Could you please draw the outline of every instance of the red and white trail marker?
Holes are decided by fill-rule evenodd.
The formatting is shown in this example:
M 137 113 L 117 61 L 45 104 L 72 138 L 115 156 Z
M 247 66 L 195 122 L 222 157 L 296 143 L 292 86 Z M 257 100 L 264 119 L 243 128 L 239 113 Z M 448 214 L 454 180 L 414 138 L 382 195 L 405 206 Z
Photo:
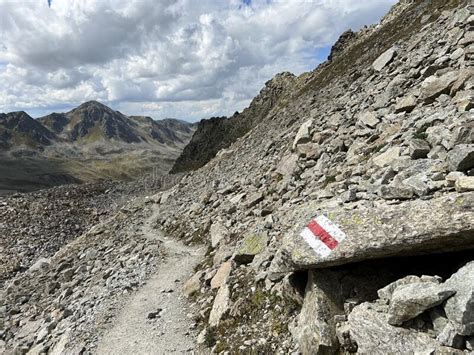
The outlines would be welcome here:
M 303 230 L 300 234 L 313 250 L 319 255 L 326 258 L 346 237 L 345 233 L 340 230 L 338 226 L 331 221 L 324 215 L 320 215 L 310 221 L 310 222 Z

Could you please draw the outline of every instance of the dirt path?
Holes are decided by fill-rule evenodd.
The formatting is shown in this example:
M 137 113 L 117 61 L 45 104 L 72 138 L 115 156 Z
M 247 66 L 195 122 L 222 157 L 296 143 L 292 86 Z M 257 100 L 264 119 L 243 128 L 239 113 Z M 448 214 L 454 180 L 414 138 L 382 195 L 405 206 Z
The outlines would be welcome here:
M 176 353 L 183 353 L 193 351 L 195 342 L 195 335 L 190 329 L 193 322 L 187 315 L 187 301 L 182 293 L 182 285 L 192 274 L 194 266 L 200 261 L 204 253 L 204 248 L 195 248 L 187 246 L 178 241 L 159 235 L 157 230 L 152 228 L 152 224 L 156 219 L 154 214 L 146 220 L 142 230 L 145 235 L 151 239 L 157 238 L 163 242 L 163 247 L 168 257 L 158 268 L 157 272 L 150 279 L 124 306 L 117 317 L 112 328 L 107 331 L 99 342 L 97 350 L 97 354 L 117 354 L 124 355 Z M 155 318 L 149 320 L 149 315 L 153 312 L 157 313 Z

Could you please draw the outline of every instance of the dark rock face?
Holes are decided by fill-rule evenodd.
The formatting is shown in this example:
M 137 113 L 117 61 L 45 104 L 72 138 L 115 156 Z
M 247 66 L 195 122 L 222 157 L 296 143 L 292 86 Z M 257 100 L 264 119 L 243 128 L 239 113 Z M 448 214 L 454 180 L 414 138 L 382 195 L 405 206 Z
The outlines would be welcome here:
M 42 118 L 37 121 L 39 121 L 46 127 L 57 134 L 62 132 L 65 127 L 69 122 L 69 120 L 64 113 L 53 113 L 49 115 Z
M 18 112 L 14 112 L 6 114 L 0 114 L 0 146 L 7 148 L 17 145 L 25 145 L 34 148 L 51 144 L 56 137 L 54 133 L 50 131 L 23 111 Z
M 330 61 L 332 60 L 343 52 L 352 41 L 357 37 L 355 33 L 350 29 L 341 34 L 341 35 L 334 45 L 332 46 L 330 54 L 328 57 L 329 62 Z
M 143 141 L 133 129 L 135 125 L 129 118 L 117 111 L 112 110 L 106 106 L 96 101 L 91 101 L 83 104 L 66 114 L 71 122 L 79 122 L 73 126 L 70 135 L 71 140 L 74 141 L 89 135 L 101 135 L 109 139 L 115 139 L 129 143 L 137 143 Z
M 215 156 L 219 150 L 229 147 L 234 142 L 239 138 L 243 136 L 262 121 L 276 105 L 282 97 L 290 91 L 294 84 L 296 77 L 290 73 L 286 72 L 277 75 L 271 80 L 267 82 L 259 94 L 252 101 L 249 107 L 245 109 L 242 113 L 236 113 L 230 117 L 213 117 L 209 119 L 203 120 L 199 123 L 196 131 L 191 140 L 175 163 L 171 171 L 173 173 L 195 170 L 203 166 Z

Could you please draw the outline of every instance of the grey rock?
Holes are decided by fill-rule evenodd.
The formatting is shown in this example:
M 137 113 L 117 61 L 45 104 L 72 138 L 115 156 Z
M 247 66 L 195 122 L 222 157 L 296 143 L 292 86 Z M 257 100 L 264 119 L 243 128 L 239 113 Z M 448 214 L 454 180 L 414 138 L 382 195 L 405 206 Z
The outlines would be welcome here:
M 417 102 L 417 98 L 413 95 L 409 95 L 404 97 L 397 102 L 395 106 L 395 111 L 396 113 L 403 112 L 411 112 L 416 106 Z
M 440 278 L 435 276 L 430 276 L 424 275 L 421 277 L 413 275 L 409 275 L 397 280 L 378 290 L 377 293 L 380 299 L 389 301 L 392 297 L 393 292 L 398 288 L 405 285 L 416 283 L 426 282 L 438 284 L 440 283 Z
M 292 334 L 299 347 L 302 354 L 330 353 L 337 350 L 338 344 L 335 329 L 335 323 L 334 316 L 341 312 L 334 301 L 338 288 L 337 278 L 330 271 L 322 270 L 319 272 L 309 271 L 308 278 L 302 309 L 297 319 L 297 324 L 292 330 Z
M 426 158 L 427 154 L 430 152 L 431 148 L 429 144 L 425 140 L 419 139 L 411 139 L 408 144 L 410 157 L 414 159 Z
M 262 193 L 261 192 L 257 192 L 247 196 L 246 203 L 247 208 L 250 208 L 255 206 L 262 201 L 263 201 L 264 197 Z
M 351 341 L 356 343 L 358 353 L 367 354 L 395 354 L 418 353 L 431 353 L 440 348 L 440 344 L 425 333 L 417 332 L 388 324 L 388 314 L 376 311 L 375 307 L 367 302 L 355 307 L 349 315 L 346 330 Z
M 474 212 L 471 207 L 474 203 L 474 192 L 468 192 L 463 194 L 453 193 L 427 201 L 421 200 L 404 202 L 397 205 L 382 205 L 375 207 L 371 207 L 360 204 L 354 210 L 343 207 L 334 207 L 318 212 L 325 213 L 347 235 L 346 239 L 335 248 L 328 257 L 322 257 L 315 253 L 299 234 L 305 225 L 317 211 L 316 206 L 309 204 L 298 213 L 302 222 L 283 238 L 282 244 L 271 264 L 270 273 L 274 278 L 279 274 L 297 270 L 326 267 L 332 265 L 338 265 L 356 261 L 398 255 L 402 256 L 412 255 L 418 252 L 440 252 L 468 248 L 474 246 L 474 240 L 472 236 L 474 232 Z
M 465 339 L 465 343 L 466 349 L 470 351 L 474 351 L 474 336 L 470 336 L 472 337 L 466 337 Z
M 341 200 L 346 203 L 348 202 L 352 202 L 356 200 L 357 200 L 357 190 L 353 189 L 349 189 L 341 195 Z
M 365 111 L 359 115 L 359 119 L 358 122 L 360 125 L 364 125 L 373 128 L 375 128 L 380 121 L 376 116 L 374 112 L 370 111 Z
M 211 245 L 214 249 L 215 248 L 219 245 L 221 241 L 225 239 L 229 236 L 229 232 L 228 230 L 221 222 L 217 221 L 211 225 L 210 232 L 211 241 Z
M 209 321 L 208 322 L 211 327 L 215 327 L 218 326 L 220 321 L 225 314 L 229 311 L 230 305 L 230 291 L 228 285 L 224 284 L 219 290 L 214 301 L 209 317 Z
M 414 196 L 414 192 L 413 189 L 409 188 L 409 187 L 397 184 L 392 184 L 394 185 L 387 185 L 381 186 L 379 192 L 379 196 L 386 200 L 397 199 L 403 200 L 410 199 Z
M 411 283 L 406 285 L 402 285 L 396 288 L 390 300 L 390 307 L 388 312 L 389 316 L 388 321 L 390 325 L 400 325 L 409 320 L 414 318 L 425 311 L 438 305 L 455 293 L 455 291 L 444 288 L 443 286 L 435 283 L 423 282 L 418 283 Z
M 380 168 L 388 166 L 391 164 L 399 157 L 400 153 L 400 147 L 396 146 L 397 147 L 392 147 L 387 150 L 383 153 L 377 156 L 373 159 L 374 164 Z
M 455 327 L 451 322 L 447 322 L 447 323 L 444 328 L 441 332 L 436 338 L 442 345 L 451 347 L 452 348 L 463 349 L 464 347 L 464 338 L 460 335 L 457 332 Z
M 448 320 L 444 311 L 441 306 L 433 308 L 429 311 L 430 318 L 433 325 L 433 329 L 436 335 L 439 335 L 445 328 L 448 322 Z
M 446 181 L 447 186 L 454 187 L 457 180 L 461 177 L 465 176 L 464 173 L 456 171 L 453 171 L 446 175 L 445 179 Z
M 427 102 L 431 102 L 435 100 L 439 95 L 449 93 L 451 88 L 458 78 L 458 71 L 451 71 L 444 74 L 439 77 L 434 75 L 429 77 L 425 79 L 421 85 L 421 92 L 423 100 Z
M 396 48 L 392 47 L 383 53 L 373 62 L 372 67 L 373 69 L 377 71 L 381 71 L 384 67 L 392 61 L 395 56 L 397 52 Z
M 447 160 L 449 167 L 451 171 L 466 171 L 474 167 L 474 144 L 461 144 L 454 147 L 448 154 Z
M 468 111 L 474 108 L 474 94 L 471 89 L 467 91 L 461 91 L 457 92 L 453 99 L 453 101 L 457 107 L 459 111 Z
M 234 255 L 234 259 L 237 263 L 242 264 L 246 264 L 252 262 L 253 258 L 258 254 L 264 251 L 267 246 L 268 242 L 268 236 L 264 233 L 259 233 L 257 234 L 252 234 L 245 237 L 240 246 Z
M 459 334 L 464 335 L 474 335 L 474 260 L 465 265 L 449 278 L 445 283 L 446 287 L 451 288 L 456 291 L 456 294 L 447 301 L 444 309 L 448 318 L 455 326 Z M 472 218 L 470 222 L 474 221 Z
M 417 174 L 410 177 L 404 180 L 403 179 L 403 184 L 411 189 L 416 195 L 421 196 L 427 195 L 429 192 L 428 179 L 425 173 L 420 173 L 422 174 Z
M 474 176 L 462 176 L 455 180 L 455 187 L 456 191 L 461 192 L 474 191 Z
M 295 150 L 297 146 L 297 145 L 310 142 L 311 140 L 311 128 L 313 123 L 313 119 L 310 119 L 301 125 L 297 133 L 293 143 L 293 150 Z
M 29 269 L 28 271 L 30 272 L 43 271 L 47 271 L 49 268 L 51 263 L 49 258 L 39 258 Z

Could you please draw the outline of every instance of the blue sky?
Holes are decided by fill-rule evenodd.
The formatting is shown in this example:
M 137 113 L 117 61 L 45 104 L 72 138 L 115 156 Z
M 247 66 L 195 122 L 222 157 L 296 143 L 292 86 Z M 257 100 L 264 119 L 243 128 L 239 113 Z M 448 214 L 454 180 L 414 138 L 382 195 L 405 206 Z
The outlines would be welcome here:
M 245 108 L 266 82 L 279 72 L 288 71 L 298 74 L 313 69 L 326 59 L 332 45 L 343 31 L 349 28 L 356 30 L 365 25 L 376 23 L 396 0 L 366 0 L 362 1 L 342 0 L 230 0 L 226 2 L 214 0 L 72 0 L 54 1 L 49 5 L 47 0 L 16 2 L 0 0 L 0 112 L 23 110 L 36 117 L 55 111 L 66 111 L 88 100 L 98 100 L 127 114 L 149 115 L 155 118 L 174 117 L 191 121 L 218 115 L 228 115 Z

